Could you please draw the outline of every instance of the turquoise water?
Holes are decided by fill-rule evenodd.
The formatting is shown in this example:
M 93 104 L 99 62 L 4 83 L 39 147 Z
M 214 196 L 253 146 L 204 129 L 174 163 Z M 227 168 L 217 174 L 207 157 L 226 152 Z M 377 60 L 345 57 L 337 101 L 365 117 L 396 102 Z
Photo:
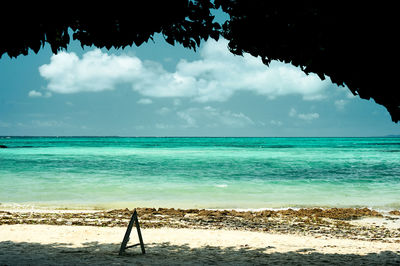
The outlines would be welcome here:
M 69 207 L 97 207 L 110 208 L 129 207 L 231 208 L 246 209 L 299 207 L 370 207 L 380 209 L 400 208 L 400 138 L 113 138 L 109 137 L 83 138 L 10 138 L 0 137 L 0 144 L 7 145 L 8 149 L 0 149 L 0 202 L 2 206 Z

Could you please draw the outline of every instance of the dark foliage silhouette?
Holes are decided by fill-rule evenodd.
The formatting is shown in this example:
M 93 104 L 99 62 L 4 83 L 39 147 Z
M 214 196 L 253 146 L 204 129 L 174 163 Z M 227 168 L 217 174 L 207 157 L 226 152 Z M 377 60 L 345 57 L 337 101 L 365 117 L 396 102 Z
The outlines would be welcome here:
M 196 49 L 201 41 L 209 38 L 218 39 L 220 34 L 229 40 L 229 50 L 238 56 L 245 52 L 262 58 L 263 62 L 268 65 L 271 60 L 278 60 L 298 66 L 306 73 L 316 73 L 323 80 L 327 76 L 337 85 L 347 85 L 352 93 L 364 99 L 371 99 L 387 108 L 394 122 L 400 121 L 400 98 L 396 84 L 396 71 L 398 67 L 397 8 L 394 3 L 365 2 L 351 5 L 343 1 L 328 2 L 314 1 L 213 0 L 175 0 L 173 1 L 137 1 L 128 6 L 99 4 L 85 11 L 75 6 L 62 6 L 58 12 L 45 11 L 35 12 L 12 19 L 6 16 L 0 17 L 0 29 L 2 33 L 2 40 L 0 44 L 0 56 L 6 53 L 11 57 L 28 54 L 30 48 L 36 53 L 48 42 L 54 54 L 61 49 L 66 49 L 70 41 L 69 28 L 73 33 L 73 39 L 80 41 L 82 46 L 87 45 L 110 49 L 142 44 L 152 39 L 154 33 L 161 33 L 167 42 L 172 45 L 179 43 L 188 48 Z M 222 25 L 214 22 L 210 10 L 214 8 L 220 8 L 229 14 L 230 19 Z

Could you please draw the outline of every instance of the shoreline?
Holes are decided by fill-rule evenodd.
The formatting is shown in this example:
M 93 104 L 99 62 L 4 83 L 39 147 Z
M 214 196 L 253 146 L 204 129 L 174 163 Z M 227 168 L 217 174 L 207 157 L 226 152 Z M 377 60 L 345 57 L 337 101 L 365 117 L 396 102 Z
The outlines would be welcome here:
M 362 240 L 400 243 L 400 211 L 380 212 L 366 208 L 359 209 L 353 208 L 311 208 L 252 211 L 192 209 L 156 208 L 137 208 L 141 228 L 173 228 L 227 230 L 244 230 L 258 232 L 263 232 L 306 235 L 320 237 L 331 237 Z M 38 209 L 0 209 L 0 225 L 10 225 L 23 224 L 36 225 L 83 226 L 106 227 L 126 227 L 133 213 L 133 209 L 89 210 L 66 210 L 54 209 L 50 210 Z
M 53 203 L 48 203 L 50 204 L 36 202 L 20 203 L 0 202 L 0 211 L 10 211 L 14 212 L 18 211 L 45 212 L 61 211 L 62 212 L 68 211 L 75 212 L 87 212 L 108 211 L 122 209 L 132 209 L 136 208 L 141 209 L 166 209 L 189 210 L 196 209 L 200 210 L 219 211 L 255 212 L 268 211 L 298 210 L 305 209 L 307 210 L 312 209 L 320 209 L 324 210 L 335 209 L 367 209 L 384 214 L 388 214 L 392 212 L 400 211 L 400 206 L 388 206 L 374 207 L 363 205 L 345 205 L 341 206 L 319 205 L 292 205 L 276 207 L 242 208 L 244 207 L 233 208 L 229 207 L 209 207 L 190 205 L 181 206 L 178 204 L 166 204 L 168 205 L 151 204 L 144 205 L 127 202 L 115 203 L 91 203 L 87 204 L 65 203 L 61 204 Z

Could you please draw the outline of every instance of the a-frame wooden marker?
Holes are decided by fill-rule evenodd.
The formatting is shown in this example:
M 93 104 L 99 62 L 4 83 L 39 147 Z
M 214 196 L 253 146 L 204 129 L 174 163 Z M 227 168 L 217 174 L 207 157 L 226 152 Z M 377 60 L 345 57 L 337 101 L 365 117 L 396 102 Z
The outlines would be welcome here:
M 139 224 L 138 219 L 136 208 L 135 208 L 132 216 L 128 225 L 128 227 L 127 229 L 120 248 L 119 255 L 123 255 L 124 254 L 126 249 L 140 245 L 142 253 L 143 254 L 145 254 L 145 250 L 143 241 Z M 132 229 L 134 222 L 137 230 L 139 241 L 139 243 L 133 245 L 127 246 L 130 236 Z

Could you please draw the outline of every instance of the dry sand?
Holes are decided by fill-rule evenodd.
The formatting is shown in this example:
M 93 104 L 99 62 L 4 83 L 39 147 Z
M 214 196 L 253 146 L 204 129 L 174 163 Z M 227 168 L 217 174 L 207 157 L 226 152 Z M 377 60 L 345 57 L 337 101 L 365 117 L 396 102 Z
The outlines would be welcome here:
M 319 238 L 311 236 L 303 236 L 291 234 L 274 234 L 262 232 L 251 232 L 238 230 L 180 229 L 172 228 L 142 229 L 147 254 L 142 255 L 139 247 L 128 249 L 126 256 L 118 256 L 118 251 L 126 228 L 115 227 L 36 225 L 17 224 L 19 225 L 0 225 L 0 265 L 124 265 L 128 264 L 137 265 L 183 265 L 187 264 L 202 265 L 208 264 L 227 265 L 267 265 L 288 264 L 313 265 L 325 264 L 330 265 L 362 264 L 393 265 L 400 264 L 400 244 L 333 238 Z M 130 244 L 137 242 L 137 235 L 132 231 Z
M 309 209 L 249 212 L 197 210 L 160 209 L 143 208 L 138 210 L 147 254 L 142 255 L 139 247 L 128 249 L 126 255 L 120 257 L 118 253 L 132 210 L 87 211 L 55 210 L 0 210 L 0 265 L 169 265 L 331 265 L 400 265 L 400 213 L 395 212 L 383 214 L 367 209 Z M 139 242 L 134 228 L 129 245 Z

